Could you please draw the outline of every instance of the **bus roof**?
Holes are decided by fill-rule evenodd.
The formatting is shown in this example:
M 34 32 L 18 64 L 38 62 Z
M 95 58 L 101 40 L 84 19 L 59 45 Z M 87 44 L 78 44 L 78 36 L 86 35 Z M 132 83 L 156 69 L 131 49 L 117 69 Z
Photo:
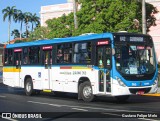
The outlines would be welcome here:
M 125 36 L 127 35 L 138 36 L 136 35 L 141 36 L 150 36 L 148 35 L 133 33 L 128 33 L 120 32 L 118 33 L 106 33 L 96 34 L 98 33 L 92 34 L 85 34 L 78 36 L 73 37 L 59 38 L 55 38 L 47 40 L 38 40 L 30 42 L 26 42 L 11 44 L 6 45 L 6 48 L 15 48 L 29 46 L 44 45 L 54 44 L 58 43 L 73 42 L 81 41 L 94 40 L 106 38 L 110 38 L 112 42 L 113 38 L 113 36 L 123 35 Z
M 73 37 L 61 38 L 56 38 L 48 40 L 38 40 L 30 42 L 26 42 L 11 44 L 9 44 L 5 47 L 8 48 L 13 48 L 20 47 L 31 46 L 42 45 L 53 44 L 60 43 L 71 42 L 82 41 L 93 40 L 105 38 L 111 38 L 114 36 L 110 33 L 102 33 L 100 34 L 96 34 L 82 35 Z

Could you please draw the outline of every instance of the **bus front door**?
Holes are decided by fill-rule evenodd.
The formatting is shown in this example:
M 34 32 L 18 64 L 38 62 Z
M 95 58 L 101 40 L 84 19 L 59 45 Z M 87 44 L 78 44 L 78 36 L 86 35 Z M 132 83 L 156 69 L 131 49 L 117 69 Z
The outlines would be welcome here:
M 111 50 L 110 46 L 97 46 L 97 56 L 98 56 L 97 58 L 99 70 L 99 82 L 98 80 L 99 88 L 99 93 L 108 94 L 106 93 L 111 93 L 111 89 L 110 76 L 111 60 L 111 53 L 110 49 Z
M 51 89 L 50 85 L 51 87 L 51 79 L 52 75 L 51 77 L 52 67 L 52 49 L 48 49 L 50 50 L 43 50 L 43 56 L 44 54 L 43 59 L 44 70 L 43 73 L 43 79 L 42 88 L 45 89 Z
M 22 84 L 21 80 L 22 82 L 21 77 L 21 62 L 22 52 L 21 54 L 22 49 L 15 49 L 14 52 L 14 67 L 15 65 L 14 72 L 15 79 L 14 82 L 14 86 L 17 87 L 21 87 L 22 85 Z

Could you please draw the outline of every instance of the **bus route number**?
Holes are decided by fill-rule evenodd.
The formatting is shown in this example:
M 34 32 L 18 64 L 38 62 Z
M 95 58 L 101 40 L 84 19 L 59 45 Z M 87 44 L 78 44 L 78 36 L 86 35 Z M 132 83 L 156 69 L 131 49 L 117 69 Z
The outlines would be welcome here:
M 73 75 L 86 75 L 86 71 L 73 71 Z

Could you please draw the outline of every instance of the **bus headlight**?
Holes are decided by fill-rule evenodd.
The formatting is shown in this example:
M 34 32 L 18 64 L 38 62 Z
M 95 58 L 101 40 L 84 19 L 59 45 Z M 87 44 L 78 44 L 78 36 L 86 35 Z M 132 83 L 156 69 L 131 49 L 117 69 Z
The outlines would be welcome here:
M 118 77 L 116 77 L 116 79 L 118 82 L 120 86 L 126 87 L 126 86 L 122 80 Z
M 154 85 L 158 84 L 158 77 L 157 77 L 153 84 Z

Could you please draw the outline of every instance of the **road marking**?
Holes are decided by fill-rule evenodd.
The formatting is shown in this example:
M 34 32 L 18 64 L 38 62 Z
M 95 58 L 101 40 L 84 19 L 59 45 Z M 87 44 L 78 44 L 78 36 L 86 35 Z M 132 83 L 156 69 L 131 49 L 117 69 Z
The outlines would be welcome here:
M 160 121 L 158 120 L 152 119 L 144 118 L 138 118 L 138 119 L 150 121 Z
M 83 111 L 88 111 L 88 110 L 77 108 L 73 108 L 71 109 Z
M 0 95 L 1 98 L 5 98 L 7 96 L 2 96 Z
M 122 118 L 122 115 L 111 113 L 101 113 L 103 114 L 107 114 L 115 116 L 121 116 Z
M 134 110 L 136 111 L 126 110 L 113 109 L 109 108 L 111 109 L 106 108 L 102 108 L 90 107 L 74 106 L 66 105 L 53 104 L 40 102 L 30 101 L 28 101 L 26 102 L 33 103 L 47 105 L 49 105 L 59 107 L 65 107 L 74 108 L 78 108 L 82 109 L 80 108 L 84 109 L 88 109 L 99 110 L 110 111 L 117 112 L 115 111 L 120 112 L 147 112 L 145 111 L 140 111 Z
M 46 103 L 38 102 L 30 101 L 26 101 L 28 102 L 37 104 L 48 105 L 57 107 L 61 107 L 61 105 L 55 104 Z

